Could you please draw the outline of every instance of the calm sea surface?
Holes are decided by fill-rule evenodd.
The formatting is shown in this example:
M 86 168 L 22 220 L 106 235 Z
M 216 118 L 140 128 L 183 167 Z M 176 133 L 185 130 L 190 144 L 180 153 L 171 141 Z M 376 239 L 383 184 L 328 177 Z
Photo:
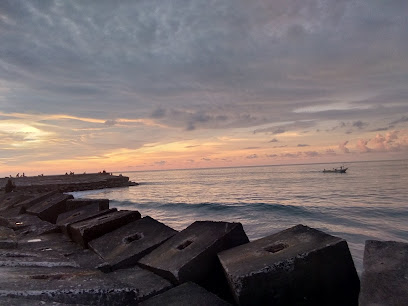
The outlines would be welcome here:
M 362 260 L 365 240 L 372 239 L 408 242 L 408 160 L 402 161 L 362 162 L 345 164 L 350 168 L 346 174 L 328 173 L 321 172 L 324 168 L 329 169 L 334 165 L 324 164 L 252 167 L 188 170 L 180 170 L 122 173 L 134 181 L 140 183 L 140 186 L 73 193 L 75 197 L 98 198 L 107 198 L 111 200 L 111 207 L 122 209 L 139 210 L 143 216 L 148 215 L 178 230 L 182 230 L 196 220 L 211 220 L 241 222 L 250 240 L 255 240 L 298 224 L 303 224 L 346 239 L 350 248 L 358 271 L 362 272 Z

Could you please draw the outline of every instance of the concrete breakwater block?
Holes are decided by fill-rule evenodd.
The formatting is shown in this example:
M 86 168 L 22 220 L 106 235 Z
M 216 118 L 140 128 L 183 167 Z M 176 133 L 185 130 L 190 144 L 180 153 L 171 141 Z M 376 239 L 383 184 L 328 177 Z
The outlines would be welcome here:
M 100 211 L 103 210 L 109 209 L 109 199 L 86 199 L 81 198 L 77 199 L 70 199 L 66 201 L 66 210 L 69 211 L 90 205 L 98 205 Z
M 111 273 L 106 274 L 106 277 L 112 279 L 125 285 L 129 288 L 134 288 L 137 293 L 136 299 L 138 303 L 151 297 L 161 293 L 173 287 L 171 283 L 167 280 L 149 271 L 137 267 L 125 269 L 120 269 L 115 271 Z
M 71 224 L 82 221 L 101 216 L 117 211 L 116 208 L 109 209 L 105 209 L 101 210 L 99 203 L 96 203 L 85 206 L 63 213 L 59 215 L 56 221 L 57 226 L 61 229 L 62 232 L 68 236 L 70 235 L 68 229 Z
M 39 217 L 33 215 L 23 214 L 16 217 L 8 219 L 9 220 L 16 234 L 18 239 L 25 237 L 37 236 L 43 234 L 59 232 L 60 230 L 56 225 L 46 221 L 41 220 Z
M 361 278 L 361 290 L 359 302 L 361 306 L 372 305 L 408 305 L 408 243 L 389 241 L 383 241 L 367 240 L 365 246 L 363 265 L 363 272 Z
M 57 193 L 34 205 L 28 208 L 27 208 L 26 212 L 29 214 L 36 215 L 43 220 L 53 223 L 55 223 L 59 214 L 63 213 L 67 211 L 66 206 L 66 201 L 69 199 L 73 199 L 72 195 Z
M 17 246 L 17 241 L 15 233 L 13 229 L 7 227 L 1 226 L 0 227 L 0 249 L 9 249 L 16 248 Z
M 34 196 L 29 194 L 18 192 L 13 192 L 5 194 L 4 194 L 0 196 L 0 212 L 11 208 L 20 203 L 28 199 L 30 199 L 34 197 Z
M 64 255 L 49 248 L 43 248 L 43 249 L 34 251 L 28 250 L 21 250 L 17 249 L 11 250 L 0 250 L 0 267 L 63 267 L 79 267 L 79 265 L 73 261 L 67 259 Z
M 93 269 L 104 262 L 99 256 L 89 249 L 85 249 L 80 246 L 61 233 L 53 233 L 34 237 L 21 239 L 19 240 L 18 249 L 22 251 L 32 251 L 37 252 L 54 251 L 64 256 L 65 259 L 75 262 L 78 266 L 82 268 Z
M 249 241 L 240 223 L 235 223 L 204 221 L 196 221 L 184 230 L 174 236 L 139 261 L 139 264 L 168 279 L 174 283 L 182 283 L 188 281 L 193 281 L 200 284 L 216 273 L 217 267 L 217 253 L 222 251 L 248 242 Z
M 141 218 L 141 214 L 137 211 L 133 211 L 121 210 L 122 211 L 117 211 L 101 216 L 74 223 L 68 226 L 68 230 L 72 239 L 84 247 L 87 247 L 88 242 L 101 236 L 133 221 L 135 221 Z
M 235 248 L 221 252 L 218 256 L 228 279 L 231 290 L 237 303 L 241 305 L 358 305 L 359 279 L 346 242 L 342 239 L 302 225 L 298 225 L 286 230 Z
M 97 270 L 92 270 L 73 268 L 36 268 L 14 267 L 0 267 L 0 297 L 13 297 L 26 298 L 48 302 L 57 302 L 70 304 L 91 305 L 132 305 L 137 304 L 139 293 L 138 288 L 132 287 L 126 284 L 126 280 L 119 281 L 108 276 Z
M 107 263 L 103 269 L 114 270 L 126 267 L 134 266 L 140 258 L 147 254 L 164 242 L 173 236 L 178 232 L 167 226 L 155 220 L 148 216 L 123 226 L 94 240 L 89 243 L 89 248 L 91 249 L 101 256 Z
M 164 305 L 171 306 L 188 306 L 192 305 L 199 306 L 224 306 L 231 305 L 214 294 L 208 291 L 192 282 L 187 282 L 158 295 L 151 298 L 144 302 L 140 303 L 141 306 L 160 306 Z

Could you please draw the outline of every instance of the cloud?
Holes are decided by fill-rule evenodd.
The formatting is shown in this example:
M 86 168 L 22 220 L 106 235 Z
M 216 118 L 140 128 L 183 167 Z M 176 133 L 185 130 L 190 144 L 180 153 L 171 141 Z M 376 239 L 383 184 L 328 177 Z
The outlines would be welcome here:
M 279 141 L 275 138 L 274 138 L 268 142 L 271 143 L 277 142 Z
M 367 145 L 369 141 L 370 140 L 359 139 L 356 145 L 357 150 L 361 153 L 366 153 L 374 151 L 367 146 Z
M 245 157 L 248 159 L 254 159 L 258 158 L 258 155 L 256 154 L 252 154 Z
M 298 144 L 297 147 L 306 147 L 310 145 L 307 144 Z
M 348 141 L 343 141 L 345 142 L 340 143 L 338 147 L 339 147 L 340 150 L 344 153 L 350 153 L 350 151 L 346 146 L 348 143 Z
M 164 166 L 167 162 L 163 160 L 155 162 L 154 163 L 154 164 L 160 166 Z
M 360 120 L 354 122 L 353 121 L 352 126 L 357 128 L 360 129 L 361 129 L 368 125 L 368 123 L 363 122 Z
M 117 121 L 115 120 L 107 120 L 103 123 L 108 126 L 113 126 L 117 124 Z

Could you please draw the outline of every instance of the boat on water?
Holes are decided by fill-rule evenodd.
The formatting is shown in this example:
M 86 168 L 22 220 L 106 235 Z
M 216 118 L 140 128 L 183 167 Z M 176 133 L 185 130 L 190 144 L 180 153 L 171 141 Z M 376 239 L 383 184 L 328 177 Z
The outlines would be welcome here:
M 329 169 L 325 169 L 321 172 L 326 173 L 346 173 L 346 172 L 348 168 L 346 168 L 342 166 L 338 168 Z

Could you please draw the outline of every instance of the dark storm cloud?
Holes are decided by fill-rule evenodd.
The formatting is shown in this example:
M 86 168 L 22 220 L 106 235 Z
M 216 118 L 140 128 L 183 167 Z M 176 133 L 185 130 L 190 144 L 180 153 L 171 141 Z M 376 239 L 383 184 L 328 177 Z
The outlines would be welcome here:
M 407 1 L 337 1 L 333 0 L 277 1 L 181 1 L 124 1 L 119 4 L 113 1 L 32 1 L 15 0 L 0 2 L 0 80 L 9 90 L 1 95 L 5 96 L 4 110 L 10 112 L 34 111 L 48 113 L 63 112 L 108 119 L 113 111 L 116 118 L 153 118 L 161 123 L 191 131 L 203 128 L 245 127 L 284 121 L 315 120 L 360 120 L 364 122 L 383 115 L 380 108 L 384 105 L 389 116 L 408 113 L 406 98 L 408 38 L 406 12 L 408 8 Z M 293 111 L 301 107 L 325 105 L 338 101 L 337 96 L 346 93 L 359 95 L 368 93 L 374 97 L 363 99 L 350 99 L 351 105 L 372 107 L 369 109 L 332 110 L 315 113 Z

